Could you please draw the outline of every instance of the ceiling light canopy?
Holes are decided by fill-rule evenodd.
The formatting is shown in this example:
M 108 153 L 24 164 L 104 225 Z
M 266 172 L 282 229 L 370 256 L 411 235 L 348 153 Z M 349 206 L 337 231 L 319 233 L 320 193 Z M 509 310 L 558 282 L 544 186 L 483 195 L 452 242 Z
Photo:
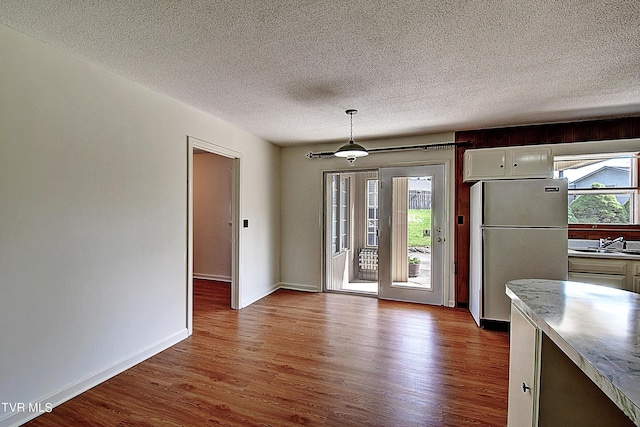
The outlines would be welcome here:
M 353 165 L 357 157 L 362 157 L 366 156 L 369 154 L 365 148 L 358 144 L 353 141 L 353 115 L 357 113 L 357 110 L 353 109 L 349 109 L 345 111 L 350 117 L 350 138 L 349 142 L 338 149 L 334 154 L 337 158 L 338 157 L 346 158 L 350 165 Z

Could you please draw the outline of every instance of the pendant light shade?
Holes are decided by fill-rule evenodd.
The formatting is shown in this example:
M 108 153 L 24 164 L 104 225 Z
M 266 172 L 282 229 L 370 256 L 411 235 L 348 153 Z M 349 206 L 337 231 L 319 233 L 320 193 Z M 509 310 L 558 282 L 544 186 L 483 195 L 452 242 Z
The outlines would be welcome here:
M 363 157 L 369 155 L 365 148 L 351 140 L 349 142 L 338 149 L 334 154 L 337 157 L 341 157 L 345 158 L 350 157 Z
M 350 109 L 345 111 L 350 117 L 350 138 L 349 142 L 338 149 L 334 154 L 337 157 L 346 158 L 352 165 L 356 158 L 367 156 L 369 154 L 365 148 L 358 144 L 353 141 L 353 115 L 357 113 L 358 110 Z

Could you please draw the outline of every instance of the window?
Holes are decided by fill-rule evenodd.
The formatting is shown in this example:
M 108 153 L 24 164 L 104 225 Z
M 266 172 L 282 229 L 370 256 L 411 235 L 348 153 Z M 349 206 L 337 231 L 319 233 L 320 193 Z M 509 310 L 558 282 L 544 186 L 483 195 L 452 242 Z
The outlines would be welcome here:
M 338 240 L 339 218 L 338 199 L 339 177 L 338 175 L 332 175 L 332 253 L 338 253 Z
M 638 154 L 632 153 L 609 153 L 590 155 L 558 156 L 554 158 L 555 178 L 568 178 L 569 188 L 569 198 L 568 219 L 570 224 L 639 224 Z
M 378 246 L 378 179 L 369 179 L 367 182 L 367 246 L 374 247 Z
M 349 177 L 342 177 L 337 173 L 332 176 L 332 252 L 337 253 L 349 249 L 349 215 L 350 181 Z
M 349 177 L 341 177 L 340 200 L 340 223 L 341 221 L 340 230 L 340 250 L 343 251 L 349 248 L 348 242 L 349 208 Z

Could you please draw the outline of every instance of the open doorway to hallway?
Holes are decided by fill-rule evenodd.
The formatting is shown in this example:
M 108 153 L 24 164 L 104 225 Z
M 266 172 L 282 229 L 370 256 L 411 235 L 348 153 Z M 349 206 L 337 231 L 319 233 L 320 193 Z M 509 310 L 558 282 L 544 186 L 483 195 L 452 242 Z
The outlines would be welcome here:
M 233 159 L 198 149 L 194 151 L 193 164 L 193 279 L 209 280 L 212 286 L 221 282 L 230 284 L 232 280 L 232 189 Z
M 240 170 L 240 153 L 193 137 L 187 137 L 187 246 L 188 250 L 186 259 L 187 299 L 186 321 L 189 334 L 193 332 L 193 285 L 194 277 L 198 280 L 206 280 L 213 284 L 230 284 L 230 307 L 236 309 L 240 308 L 241 286 L 239 279 L 240 262 L 239 255 L 240 234 L 239 229 Z

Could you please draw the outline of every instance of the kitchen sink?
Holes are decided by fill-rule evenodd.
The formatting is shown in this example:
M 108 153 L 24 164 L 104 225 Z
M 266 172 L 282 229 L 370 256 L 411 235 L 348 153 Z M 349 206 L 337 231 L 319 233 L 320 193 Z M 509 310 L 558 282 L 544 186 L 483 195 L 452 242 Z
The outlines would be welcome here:
M 640 255 L 640 241 L 624 241 L 621 237 L 612 240 L 608 238 L 599 240 L 591 239 L 569 239 L 568 246 L 570 253 L 583 253 L 615 255 L 622 255 L 636 256 Z

